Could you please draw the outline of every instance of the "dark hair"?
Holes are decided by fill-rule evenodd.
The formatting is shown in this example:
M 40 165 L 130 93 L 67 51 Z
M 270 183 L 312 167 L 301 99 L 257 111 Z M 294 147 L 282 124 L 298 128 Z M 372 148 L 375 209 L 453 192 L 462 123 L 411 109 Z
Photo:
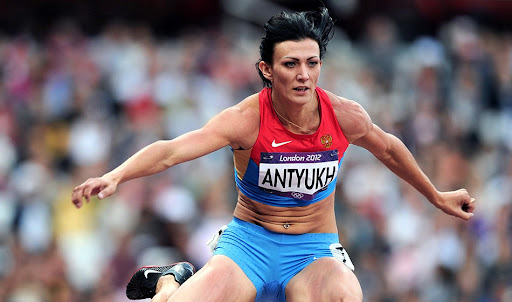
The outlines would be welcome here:
M 289 13 L 285 12 L 275 15 L 263 26 L 263 33 L 259 49 L 260 53 L 260 58 L 256 64 L 256 67 L 265 87 L 271 87 L 271 82 L 265 78 L 259 68 L 259 63 L 263 61 L 269 64 L 273 64 L 273 58 L 274 48 L 277 43 L 288 41 L 299 41 L 310 38 L 318 42 L 320 50 L 320 60 L 324 56 L 328 42 L 332 39 L 334 32 L 334 22 L 330 16 L 326 7 L 322 7 L 317 11 L 309 11 Z

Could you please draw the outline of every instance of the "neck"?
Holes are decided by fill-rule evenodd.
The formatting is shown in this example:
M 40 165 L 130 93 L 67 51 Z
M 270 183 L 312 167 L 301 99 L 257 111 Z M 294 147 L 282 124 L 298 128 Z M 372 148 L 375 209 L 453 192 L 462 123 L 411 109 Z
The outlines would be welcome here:
M 292 106 L 292 104 L 279 107 L 282 102 L 274 102 L 274 98 L 272 96 L 271 103 L 274 111 L 285 128 L 293 132 L 304 134 L 311 134 L 317 130 L 320 122 L 320 118 L 318 101 L 314 102 L 310 101 L 303 105 L 298 105 Z M 310 109 L 309 103 L 314 107 Z M 316 93 L 311 96 L 315 97 Z

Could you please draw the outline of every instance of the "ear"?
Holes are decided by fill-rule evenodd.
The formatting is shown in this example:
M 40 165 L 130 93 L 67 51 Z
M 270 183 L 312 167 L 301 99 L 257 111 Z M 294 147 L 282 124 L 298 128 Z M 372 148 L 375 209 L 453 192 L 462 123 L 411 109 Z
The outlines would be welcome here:
M 263 61 L 260 61 L 258 65 L 259 70 L 260 70 L 264 77 L 270 81 L 272 81 L 272 68 L 270 65 Z

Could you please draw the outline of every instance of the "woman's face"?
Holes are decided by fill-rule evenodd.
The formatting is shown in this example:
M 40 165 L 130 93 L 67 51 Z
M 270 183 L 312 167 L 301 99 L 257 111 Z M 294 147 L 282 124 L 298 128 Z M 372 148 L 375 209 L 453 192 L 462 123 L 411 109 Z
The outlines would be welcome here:
M 298 41 L 286 41 L 278 43 L 274 46 L 273 63 L 270 67 L 264 63 L 266 69 L 262 72 L 272 83 L 272 87 L 277 96 L 293 100 L 307 102 L 315 96 L 315 90 L 320 74 L 321 68 L 320 51 L 318 43 L 312 39 L 306 39 Z

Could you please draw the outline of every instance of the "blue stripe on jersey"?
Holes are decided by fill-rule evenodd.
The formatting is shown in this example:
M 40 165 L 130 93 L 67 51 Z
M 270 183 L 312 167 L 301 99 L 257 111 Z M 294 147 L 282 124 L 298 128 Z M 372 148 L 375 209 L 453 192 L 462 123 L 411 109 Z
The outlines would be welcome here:
M 283 196 L 269 192 L 271 191 L 249 184 L 257 184 L 259 175 L 259 166 L 250 158 L 246 172 L 244 176 L 244 180 L 240 179 L 237 174 L 236 168 L 234 169 L 236 183 L 240 191 L 246 196 L 255 201 L 265 204 L 278 207 L 294 207 L 310 205 L 324 199 L 334 191 L 336 185 L 337 175 L 333 181 L 324 189 L 317 192 L 306 199 L 299 199 L 287 196 Z M 338 163 L 338 168 L 340 167 L 343 160 L 343 156 Z

